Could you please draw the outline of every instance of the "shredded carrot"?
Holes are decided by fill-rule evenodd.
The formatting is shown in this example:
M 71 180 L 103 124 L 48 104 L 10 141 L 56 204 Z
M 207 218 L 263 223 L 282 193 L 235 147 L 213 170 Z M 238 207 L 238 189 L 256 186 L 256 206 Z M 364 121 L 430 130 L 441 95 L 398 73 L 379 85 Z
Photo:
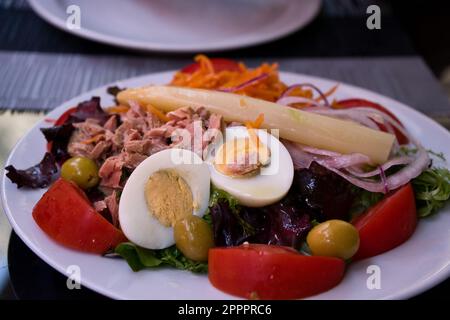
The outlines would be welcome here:
M 260 128 L 264 121 L 264 115 L 262 112 L 261 115 L 260 113 L 253 123 L 254 127 L 256 128 Z
M 335 93 L 335 92 L 339 86 L 339 84 L 337 84 L 331 88 L 326 92 L 324 94 L 325 97 L 328 97 Z M 323 100 L 322 96 L 320 96 L 316 98 L 315 101 L 318 102 L 322 100 Z
M 164 122 L 168 122 L 170 120 L 167 116 L 167 115 L 162 112 L 158 109 L 152 105 L 150 104 L 149 103 L 146 107 L 148 112 L 150 112 L 157 116 L 160 120 Z
M 249 126 L 250 125 L 246 122 L 245 124 L 247 128 L 248 133 L 249 133 L 250 142 L 257 150 L 261 144 L 258 136 L 255 132 L 255 128 L 251 127 L 251 125 Z
M 264 63 L 258 67 L 253 69 L 249 68 L 241 62 L 238 63 L 239 70 L 224 70 L 216 72 L 213 64 L 207 56 L 203 55 L 197 55 L 194 59 L 200 67 L 192 73 L 185 73 L 180 71 L 175 74 L 170 84 L 176 86 L 209 89 L 225 89 L 236 88 L 243 84 L 264 74 L 268 75 L 234 92 L 238 94 L 254 97 L 270 101 L 274 101 L 278 100 L 288 87 L 279 79 L 278 65 Z M 315 98 L 311 89 L 296 88 L 290 92 L 289 96 L 298 96 L 319 101 L 323 99 L 320 96 Z M 328 97 L 333 94 L 337 88 L 337 84 L 324 94 Z M 303 107 L 307 104 L 299 104 L 295 107 Z
M 245 121 L 245 125 L 249 134 L 250 140 L 253 145 L 256 146 L 257 149 L 262 145 L 258 136 L 255 132 L 255 129 L 259 129 L 264 121 L 264 114 L 262 113 L 258 115 L 258 117 L 253 121 Z
M 257 118 L 253 121 L 246 121 L 245 123 L 245 127 L 246 125 L 247 129 L 259 129 L 263 123 L 264 121 L 264 114 L 262 113 L 260 113 Z
M 227 89 L 237 87 L 261 75 L 266 74 L 267 76 L 235 92 L 237 93 L 271 101 L 276 101 L 287 88 L 285 84 L 280 81 L 278 71 L 278 65 L 265 63 L 258 67 L 253 69 L 247 68 L 244 63 L 239 63 L 239 70 L 225 70 L 216 72 L 210 59 L 203 55 L 199 55 L 194 58 L 200 64 L 198 69 L 192 73 L 177 72 L 174 76 L 170 84 L 176 86 L 210 89 Z
M 104 136 L 104 134 L 98 134 L 90 138 L 80 142 L 83 144 L 89 144 L 97 142 L 103 138 Z
M 107 112 L 110 113 L 124 113 L 128 111 L 129 109 L 129 107 L 124 105 L 116 105 L 118 106 L 113 106 L 106 109 Z
M 324 99 L 323 98 L 322 95 L 320 95 L 316 98 L 313 99 L 312 94 L 312 90 L 310 90 L 308 89 L 306 94 L 300 95 L 296 94 L 299 96 L 306 97 L 304 98 L 312 99 L 317 102 L 319 102 Z M 326 97 L 333 95 L 339 86 L 339 84 L 336 84 L 323 94 Z M 306 103 L 299 103 L 293 104 L 290 106 L 297 108 L 303 108 L 310 107 L 312 104 L 308 102 L 304 102 Z M 290 97 L 292 95 L 291 93 Z
M 207 56 L 200 54 L 195 57 L 194 60 L 200 64 L 200 68 L 206 70 L 210 73 L 214 73 L 214 68 L 210 60 Z

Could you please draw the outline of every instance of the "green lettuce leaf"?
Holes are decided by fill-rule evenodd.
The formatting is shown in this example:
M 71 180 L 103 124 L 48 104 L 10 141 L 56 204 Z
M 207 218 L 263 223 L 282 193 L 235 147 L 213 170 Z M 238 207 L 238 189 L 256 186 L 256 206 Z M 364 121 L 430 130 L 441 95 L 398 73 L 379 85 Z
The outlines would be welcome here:
M 151 250 L 140 247 L 130 242 L 126 242 L 118 245 L 115 249 L 115 253 L 117 254 L 126 260 L 132 270 L 136 272 L 146 268 L 155 268 L 168 266 L 183 270 L 187 270 L 196 273 L 206 273 L 208 268 L 207 263 L 194 261 L 187 258 L 174 246 L 160 250 Z
M 353 218 L 360 214 L 364 212 L 375 205 L 383 199 L 384 194 L 371 192 L 360 188 L 355 187 L 353 193 L 354 191 L 355 197 L 352 206 L 350 210 L 350 217 Z
M 237 219 L 239 223 L 248 235 L 251 235 L 255 233 L 254 227 L 245 221 L 241 216 L 241 208 L 242 208 L 239 204 L 238 200 L 231 195 L 225 191 L 215 188 L 213 188 L 210 195 L 209 207 L 213 207 L 220 201 L 227 202 L 231 211 Z
M 418 217 L 426 217 L 436 212 L 446 204 L 450 197 L 450 171 L 445 168 L 430 168 L 421 173 L 418 177 L 412 180 L 412 185 L 415 193 Z

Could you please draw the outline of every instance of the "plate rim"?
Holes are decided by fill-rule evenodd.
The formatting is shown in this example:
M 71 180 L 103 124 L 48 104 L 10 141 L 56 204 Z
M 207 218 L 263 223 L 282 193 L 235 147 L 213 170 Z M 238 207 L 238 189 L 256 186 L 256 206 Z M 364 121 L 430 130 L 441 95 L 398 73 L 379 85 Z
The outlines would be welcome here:
M 322 6 L 322 0 L 311 0 L 312 5 L 315 5 L 314 11 L 308 18 L 301 22 L 287 24 L 284 28 L 278 29 L 278 32 L 266 33 L 253 40 L 242 43 L 231 40 L 229 41 L 218 42 L 212 45 L 194 46 L 187 45 L 183 46 L 162 44 L 157 42 L 148 42 L 135 40 L 131 40 L 106 34 L 90 29 L 68 29 L 63 21 L 59 16 L 55 15 L 48 11 L 42 1 L 38 0 L 28 0 L 29 5 L 36 14 L 51 25 L 63 31 L 85 39 L 121 48 L 130 49 L 138 51 L 172 53 L 214 52 L 221 50 L 229 50 L 246 48 L 278 40 L 295 32 L 310 24 L 319 14 Z
M 13 229 L 23 242 L 40 258 L 56 270 L 66 276 L 64 268 L 52 260 L 51 256 L 41 252 L 23 232 L 16 222 L 8 205 L 5 188 L 7 181 L 5 167 L 11 163 L 11 159 L 17 148 L 30 134 L 37 127 L 41 127 L 45 122 L 45 117 L 35 124 L 15 143 L 8 156 L 2 169 L 1 182 L 1 203 L 6 216 Z M 409 113 L 413 113 L 429 124 L 434 126 L 440 130 L 443 135 L 450 137 L 450 132 L 441 125 L 421 112 L 405 104 L 394 99 L 374 91 L 343 82 L 332 79 L 294 72 L 280 71 L 280 77 L 306 77 L 314 81 L 337 82 L 344 87 L 352 90 L 356 90 L 371 95 L 375 95 L 393 102 Z M 396 293 L 393 293 L 382 298 L 383 299 L 403 299 L 410 298 L 423 292 L 435 286 L 450 277 L 450 257 L 445 267 L 441 268 L 439 272 L 418 282 L 415 282 Z M 86 96 L 90 96 L 95 95 L 95 92 L 104 91 L 109 87 L 115 85 L 119 85 L 124 82 L 138 81 L 143 80 L 150 76 L 159 77 L 169 76 L 178 70 L 169 70 L 171 71 L 155 72 L 119 80 L 103 85 L 80 94 L 63 102 L 49 112 L 51 113 L 57 110 L 61 113 L 75 103 L 77 103 Z M 114 299 L 120 299 L 122 297 L 113 293 L 107 289 L 90 282 L 86 284 L 82 279 L 81 284 L 101 294 Z M 231 300 L 237 297 L 230 296 Z

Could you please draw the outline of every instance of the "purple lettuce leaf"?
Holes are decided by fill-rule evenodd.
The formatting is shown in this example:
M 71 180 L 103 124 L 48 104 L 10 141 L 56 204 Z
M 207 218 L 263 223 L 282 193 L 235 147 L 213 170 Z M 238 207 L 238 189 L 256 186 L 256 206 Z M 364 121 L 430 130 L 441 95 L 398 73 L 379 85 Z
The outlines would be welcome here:
M 67 149 L 70 138 L 74 130 L 75 129 L 71 123 L 65 123 L 65 124 L 58 126 L 49 127 L 40 129 L 46 139 L 51 145 L 50 153 L 53 155 L 56 162 L 61 164 L 70 157 Z
M 98 120 L 102 126 L 110 116 L 100 107 L 100 97 L 94 97 L 90 100 L 80 103 L 70 115 L 65 122 L 60 125 L 47 128 L 41 128 L 41 131 L 44 135 L 46 139 L 51 145 L 50 153 L 46 153 L 42 161 L 38 164 L 25 170 L 19 170 L 11 166 L 4 168 L 8 171 L 7 176 L 12 182 L 17 184 L 18 188 L 24 187 L 37 188 L 43 188 L 49 186 L 58 170 L 57 163 L 61 164 L 70 157 L 67 148 L 70 138 L 74 130 L 73 123 L 82 122 L 89 118 Z
M 213 194 L 218 191 L 213 191 L 212 202 L 210 209 L 213 227 L 214 239 L 216 246 L 234 246 L 239 245 L 246 241 L 253 243 L 258 243 L 289 246 L 299 248 L 311 227 L 309 216 L 299 209 L 292 196 L 287 196 L 279 202 L 272 205 L 261 208 L 251 208 L 238 205 L 235 199 L 223 191 L 218 190 L 221 194 L 220 198 Z
M 267 244 L 289 246 L 299 249 L 301 246 L 312 226 L 311 224 L 309 215 L 297 205 L 298 204 L 293 200 L 292 192 L 280 201 L 264 208 L 263 209 L 267 216 L 266 237 Z
M 98 120 L 101 126 L 105 123 L 110 116 L 100 107 L 100 97 L 94 97 L 90 100 L 80 103 L 63 124 L 47 128 L 41 128 L 41 130 L 49 144 L 51 141 L 51 148 L 50 152 L 54 155 L 56 161 L 61 164 L 70 157 L 67 148 L 70 138 L 74 130 L 73 123 L 83 122 L 89 118 Z
M 312 226 L 311 220 L 323 221 L 336 218 L 345 220 L 349 215 L 354 196 L 352 185 L 332 172 L 314 162 L 309 169 L 296 170 L 293 183 L 287 195 L 277 203 L 261 208 L 249 208 L 238 204 L 237 200 L 224 191 L 214 190 L 211 197 L 210 210 L 216 246 L 233 246 L 241 244 L 245 241 L 253 243 L 259 243 L 288 246 L 300 248 Z
M 103 125 L 108 119 L 111 116 L 101 108 L 100 101 L 100 97 L 92 97 L 91 100 L 86 101 L 81 103 L 77 106 L 75 111 L 73 112 L 65 123 L 75 123 L 82 122 L 89 118 L 98 120 L 100 125 Z
M 55 162 L 54 156 L 50 153 L 46 153 L 44 157 L 39 164 L 36 165 L 24 170 L 18 170 L 10 165 L 5 168 L 7 172 L 6 175 L 13 183 L 17 184 L 18 188 L 26 187 L 31 188 L 44 188 L 49 186 L 57 172 L 58 172 L 58 168 Z
M 298 205 L 309 213 L 311 217 L 319 221 L 324 221 L 332 219 L 337 219 L 348 220 L 350 211 L 354 198 L 353 186 L 343 178 L 314 162 L 313 162 L 309 169 L 303 169 L 295 171 L 294 179 L 292 189 L 296 190 L 296 201 Z

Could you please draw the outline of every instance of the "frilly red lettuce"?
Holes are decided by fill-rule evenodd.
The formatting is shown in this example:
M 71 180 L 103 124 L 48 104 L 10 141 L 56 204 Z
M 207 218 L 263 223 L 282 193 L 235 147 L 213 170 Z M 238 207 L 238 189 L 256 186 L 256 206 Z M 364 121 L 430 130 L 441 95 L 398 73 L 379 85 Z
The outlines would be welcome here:
M 68 153 L 67 148 L 70 138 L 74 130 L 73 123 L 82 122 L 89 118 L 97 120 L 102 126 L 110 116 L 100 107 L 100 97 L 93 97 L 92 99 L 81 103 L 73 110 L 64 122 L 59 125 L 47 128 L 40 128 L 49 144 L 49 152 L 45 154 L 44 158 L 40 163 L 25 170 L 19 170 L 10 165 L 6 168 L 7 172 L 7 176 L 12 182 L 17 184 L 18 188 L 24 187 L 35 188 L 43 188 L 49 186 L 58 170 L 57 163 L 60 164 L 70 157 Z
M 35 188 L 44 188 L 49 186 L 57 172 L 58 172 L 58 168 L 55 162 L 53 155 L 47 152 L 44 157 L 39 164 L 24 170 L 19 170 L 10 165 L 5 168 L 7 172 L 6 175 L 13 183 L 17 184 L 18 188 L 24 187 Z

